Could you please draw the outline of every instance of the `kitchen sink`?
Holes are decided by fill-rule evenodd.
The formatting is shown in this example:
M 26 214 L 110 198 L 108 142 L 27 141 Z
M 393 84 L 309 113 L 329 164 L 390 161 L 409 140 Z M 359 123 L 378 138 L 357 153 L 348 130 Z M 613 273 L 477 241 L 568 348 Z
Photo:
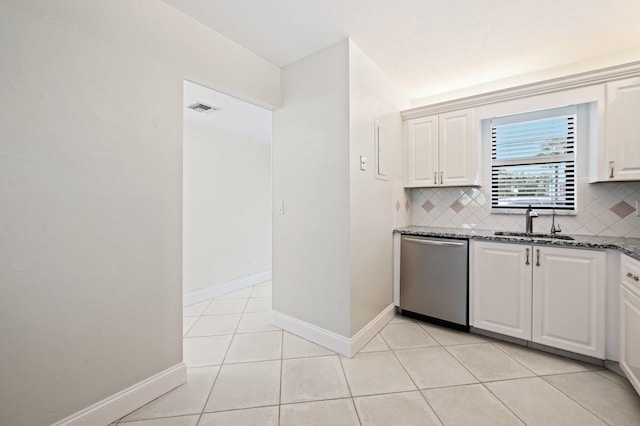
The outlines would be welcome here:
M 500 236 L 505 236 L 527 238 L 549 239 L 570 240 L 574 240 L 574 238 L 568 235 L 538 233 L 509 232 L 508 231 L 496 231 L 493 235 Z

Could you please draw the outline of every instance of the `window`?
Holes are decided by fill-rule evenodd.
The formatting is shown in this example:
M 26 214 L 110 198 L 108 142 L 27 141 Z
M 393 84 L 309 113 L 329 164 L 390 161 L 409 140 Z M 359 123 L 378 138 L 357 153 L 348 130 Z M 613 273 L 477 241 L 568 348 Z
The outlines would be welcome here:
M 576 146 L 577 106 L 562 108 L 499 118 L 491 120 L 491 142 L 492 154 L 491 169 L 492 177 L 491 206 L 494 211 L 503 211 L 517 209 L 525 209 L 530 205 L 537 209 L 576 210 L 575 194 L 576 190 Z

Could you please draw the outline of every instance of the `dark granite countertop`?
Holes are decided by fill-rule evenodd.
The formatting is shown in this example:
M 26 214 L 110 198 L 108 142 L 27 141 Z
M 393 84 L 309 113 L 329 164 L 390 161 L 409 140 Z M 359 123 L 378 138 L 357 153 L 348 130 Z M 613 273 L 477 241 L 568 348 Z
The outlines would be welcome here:
M 599 249 L 612 249 L 617 250 L 635 259 L 640 260 L 640 238 L 607 237 L 601 236 L 576 235 L 570 234 L 573 240 L 552 239 L 531 237 L 520 237 L 497 235 L 491 230 L 437 227 L 411 226 L 395 229 L 394 232 L 398 232 L 404 235 L 408 235 L 479 240 L 525 244 L 547 245 L 567 247 Z

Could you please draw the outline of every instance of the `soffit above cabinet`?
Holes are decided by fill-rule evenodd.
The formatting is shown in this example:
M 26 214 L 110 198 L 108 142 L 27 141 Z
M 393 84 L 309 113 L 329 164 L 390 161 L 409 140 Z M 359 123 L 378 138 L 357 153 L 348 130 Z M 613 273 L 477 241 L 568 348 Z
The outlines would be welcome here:
M 640 61 L 626 64 L 544 81 L 486 93 L 409 109 L 400 112 L 404 120 L 432 115 L 446 112 L 475 107 L 550 93 L 596 85 L 624 78 L 640 76 Z

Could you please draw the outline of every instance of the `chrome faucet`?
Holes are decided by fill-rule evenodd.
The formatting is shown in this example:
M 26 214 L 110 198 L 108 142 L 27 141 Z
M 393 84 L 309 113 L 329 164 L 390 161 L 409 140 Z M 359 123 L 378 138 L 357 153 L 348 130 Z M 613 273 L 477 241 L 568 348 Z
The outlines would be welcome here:
M 533 233 L 533 218 L 539 216 L 538 213 L 531 209 L 531 205 L 530 204 L 525 212 L 526 220 L 525 233 Z
M 555 219 L 556 213 L 554 209 L 552 212 L 552 221 L 550 233 L 553 235 L 562 231 L 561 230 L 559 223 L 557 226 L 555 223 Z

